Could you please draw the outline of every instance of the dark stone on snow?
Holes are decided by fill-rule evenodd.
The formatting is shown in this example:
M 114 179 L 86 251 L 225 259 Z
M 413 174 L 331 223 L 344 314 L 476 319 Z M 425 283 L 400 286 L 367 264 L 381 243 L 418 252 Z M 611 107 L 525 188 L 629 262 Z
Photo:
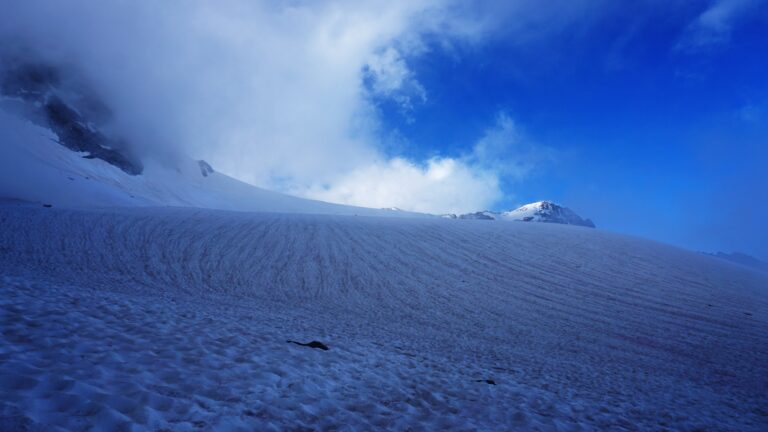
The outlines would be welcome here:
M 47 208 L 51 208 L 53 206 L 50 204 L 43 204 L 43 207 Z
M 483 220 L 494 220 L 494 217 L 492 217 L 488 215 L 483 212 L 476 212 L 474 213 L 464 214 L 457 217 L 460 219 Z
M 318 341 L 312 341 L 308 343 L 303 343 L 290 340 L 286 342 L 302 346 L 324 350 L 329 350 L 328 346 Z
M 491 379 L 484 379 L 479 380 L 476 380 L 476 382 L 482 382 L 491 385 L 496 385 L 495 381 Z
M 198 163 L 201 170 L 201 174 L 205 177 L 214 172 L 214 171 L 210 164 L 203 160 L 198 160 Z

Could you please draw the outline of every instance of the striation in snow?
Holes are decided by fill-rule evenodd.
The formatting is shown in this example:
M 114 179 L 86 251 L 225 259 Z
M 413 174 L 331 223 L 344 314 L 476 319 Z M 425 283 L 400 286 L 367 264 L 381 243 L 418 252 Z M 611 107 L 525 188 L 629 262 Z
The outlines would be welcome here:
M 508 431 L 694 430 L 763 432 L 768 429 L 768 310 L 767 275 L 716 259 L 647 240 L 553 223 L 458 223 L 437 218 L 393 218 L 237 212 L 175 208 L 71 209 L 0 205 L 0 430 L 212 430 L 338 430 L 342 431 L 429 430 Z M 285 341 L 323 341 L 331 350 L 309 349 Z
M 449 218 L 549 222 L 535 224 L 459 223 L 393 209 L 365 209 L 297 198 L 250 186 L 213 170 L 207 162 L 181 158 L 174 161 L 143 160 L 138 173 L 108 151 L 117 149 L 101 139 L 94 111 L 58 96 L 67 107 L 62 123 L 43 116 L 47 92 L 19 86 L 20 94 L 5 91 L 0 118 L 0 431 L 125 430 L 517 430 L 521 431 L 664 430 L 768 431 L 768 292 L 768 276 L 737 265 L 651 241 L 568 225 L 595 226 L 566 208 L 544 200 L 504 213 L 478 212 Z

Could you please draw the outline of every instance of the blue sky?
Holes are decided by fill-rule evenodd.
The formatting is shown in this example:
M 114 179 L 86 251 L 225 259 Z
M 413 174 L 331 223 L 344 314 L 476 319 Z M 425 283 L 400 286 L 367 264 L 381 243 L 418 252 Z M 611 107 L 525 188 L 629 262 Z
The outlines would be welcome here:
M 501 111 L 515 120 L 528 140 L 553 151 L 553 158 L 540 162 L 525 179 L 502 179 L 505 196 L 492 205 L 498 211 L 543 198 L 559 201 L 594 219 L 601 227 L 706 250 L 743 250 L 768 259 L 768 237 L 765 222 L 768 211 L 768 23 L 768 3 L 752 2 L 713 34 L 693 34 L 696 21 L 718 2 L 693 2 L 672 12 L 668 9 L 612 10 L 581 28 L 545 35 L 521 46 L 515 38 L 502 35 L 479 46 L 455 47 L 447 51 L 436 45 L 408 62 L 428 97 L 407 112 L 391 100 L 378 101 L 387 130 L 396 130 L 402 143 L 396 149 L 417 161 L 434 155 L 461 154 L 488 126 L 488 121 Z
M 30 0 L 6 5 L 0 20 L 0 49 L 12 47 L 74 69 L 86 78 L 114 111 L 115 127 L 151 157 L 177 153 L 209 161 L 219 171 L 253 184 L 305 197 L 368 207 L 392 207 L 432 213 L 508 210 L 519 204 L 544 199 L 559 201 L 606 229 L 644 236 L 698 250 L 742 251 L 768 260 L 768 201 L 765 168 L 768 164 L 768 0 L 550 0 L 466 1 L 452 0 L 314 0 L 138 1 L 127 2 Z

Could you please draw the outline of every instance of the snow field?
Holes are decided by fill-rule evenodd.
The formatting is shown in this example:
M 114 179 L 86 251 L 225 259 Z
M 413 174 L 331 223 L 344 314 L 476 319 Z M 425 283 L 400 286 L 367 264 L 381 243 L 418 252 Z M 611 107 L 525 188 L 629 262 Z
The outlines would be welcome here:
M 270 214 L 181 209 L 66 210 L 4 205 L 0 210 L 0 340 L 0 429 L 15 430 L 666 430 L 766 430 L 768 367 L 768 282 L 763 275 L 719 260 L 651 242 L 578 227 L 543 224 L 489 224 L 482 221 Z M 321 351 L 286 343 L 286 339 L 325 342 L 332 349 Z M 475 381 L 493 378 L 497 386 Z

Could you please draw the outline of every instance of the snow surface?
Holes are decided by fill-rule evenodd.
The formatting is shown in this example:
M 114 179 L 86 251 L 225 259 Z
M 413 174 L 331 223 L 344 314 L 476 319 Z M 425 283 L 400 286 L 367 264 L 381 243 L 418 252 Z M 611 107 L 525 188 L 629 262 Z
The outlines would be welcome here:
M 768 431 L 768 279 L 765 275 L 718 259 L 651 242 L 586 228 L 552 224 L 491 224 L 481 221 L 451 221 L 438 218 L 396 218 L 237 212 L 166 208 L 64 209 L 17 203 L 0 206 L 0 430 L 495 430 L 653 430 Z M 323 351 L 285 343 L 289 340 L 324 342 L 331 350 Z

